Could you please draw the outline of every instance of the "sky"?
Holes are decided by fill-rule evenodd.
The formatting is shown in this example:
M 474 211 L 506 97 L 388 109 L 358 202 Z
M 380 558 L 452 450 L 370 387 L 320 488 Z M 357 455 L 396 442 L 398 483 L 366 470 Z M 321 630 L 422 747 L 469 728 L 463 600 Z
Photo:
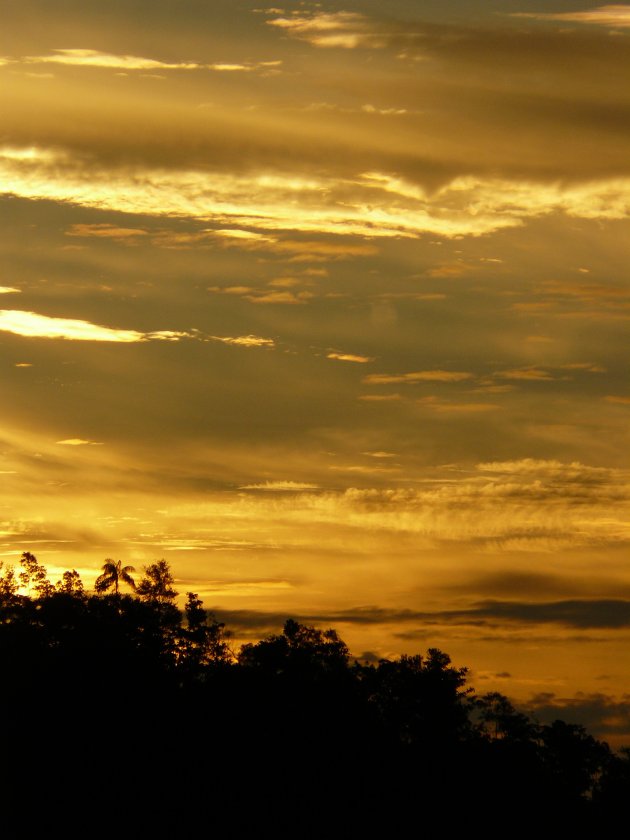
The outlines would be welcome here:
M 611 740 L 630 739 L 630 678 L 625 664 L 630 638 L 630 505 L 628 328 L 630 319 L 630 6 L 559 0 L 403 0 L 262 5 L 241 0 L 62 0 L 5 0 L 0 45 L 0 561 L 14 563 L 31 550 L 55 577 L 75 567 L 90 585 L 108 557 L 136 566 L 168 559 L 181 592 L 196 591 L 241 642 L 279 631 L 286 617 L 337 629 L 356 655 L 369 661 L 438 647 L 466 667 L 479 692 L 499 690 L 539 714 L 573 717 Z

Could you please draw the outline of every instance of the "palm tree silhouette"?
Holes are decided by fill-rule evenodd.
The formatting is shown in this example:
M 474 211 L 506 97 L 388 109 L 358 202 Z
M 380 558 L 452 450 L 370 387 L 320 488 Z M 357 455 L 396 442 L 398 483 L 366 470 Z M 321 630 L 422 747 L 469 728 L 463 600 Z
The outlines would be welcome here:
M 123 567 L 121 561 L 116 561 L 107 558 L 102 568 L 104 572 L 95 580 L 95 591 L 102 594 L 113 586 L 116 594 L 119 594 L 119 585 L 122 581 L 135 590 L 135 583 L 130 574 L 136 570 L 133 566 L 127 566 Z

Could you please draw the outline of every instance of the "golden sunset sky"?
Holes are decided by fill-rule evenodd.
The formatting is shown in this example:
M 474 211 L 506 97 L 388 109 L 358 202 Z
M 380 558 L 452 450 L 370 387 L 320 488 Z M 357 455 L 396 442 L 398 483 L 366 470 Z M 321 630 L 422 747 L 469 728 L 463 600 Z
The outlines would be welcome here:
M 164 557 L 172 566 L 180 592 L 195 590 L 242 641 L 278 631 L 288 616 L 338 630 L 356 655 L 371 658 L 441 648 L 465 666 L 479 691 L 498 690 L 534 708 L 558 706 L 613 737 L 630 732 L 630 589 L 629 334 L 630 312 L 630 6 L 563 0 L 410 0 L 288 3 L 269 8 L 241 0 L 4 0 L 0 38 L 0 201 L 2 216 L 0 296 L 0 559 L 9 564 L 31 550 L 55 577 L 73 567 L 91 584 L 107 556 L 141 567 Z

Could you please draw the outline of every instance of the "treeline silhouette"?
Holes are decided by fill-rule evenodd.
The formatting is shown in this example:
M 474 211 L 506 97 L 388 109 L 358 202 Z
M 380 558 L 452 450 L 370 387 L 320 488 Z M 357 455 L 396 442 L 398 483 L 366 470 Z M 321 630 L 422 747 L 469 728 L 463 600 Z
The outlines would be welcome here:
M 630 794 L 630 752 L 616 753 L 580 726 L 558 721 L 543 726 L 520 712 L 501 693 L 478 695 L 467 684 L 467 668 L 454 668 L 448 655 L 440 650 L 368 664 L 355 661 L 334 629 L 321 630 L 287 619 L 282 632 L 232 650 L 228 630 L 208 613 L 196 594 L 188 593 L 184 610 L 177 609 L 172 571 L 164 560 L 145 567 L 142 578 L 135 584 L 132 567 L 108 559 L 92 593 L 85 590 L 77 571 L 67 571 L 55 586 L 33 553 L 23 553 L 18 571 L 9 566 L 0 572 L 0 819 L 7 837 L 33 837 L 61 827 L 65 836 L 97 836 L 106 830 L 130 837 L 442 837 L 479 825 L 488 837 L 512 832 L 515 827 L 596 830 L 625 816 Z

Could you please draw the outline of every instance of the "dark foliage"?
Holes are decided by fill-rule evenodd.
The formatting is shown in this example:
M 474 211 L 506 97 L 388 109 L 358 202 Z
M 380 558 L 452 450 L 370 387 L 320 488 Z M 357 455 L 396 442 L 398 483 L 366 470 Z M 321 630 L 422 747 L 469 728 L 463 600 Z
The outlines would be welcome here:
M 0 574 L 0 720 L 3 724 L 0 799 L 6 837 L 34 837 L 57 828 L 67 837 L 113 832 L 120 837 L 185 837 L 216 833 L 222 837 L 432 837 L 481 822 L 487 837 L 510 834 L 515 826 L 551 830 L 601 831 L 624 812 L 630 793 L 630 756 L 615 753 L 580 727 L 559 721 L 544 727 L 516 710 L 505 696 L 495 693 L 479 697 L 466 684 L 468 674 L 439 649 L 365 666 L 354 662 L 335 630 L 321 630 L 288 620 L 282 632 L 232 652 L 225 627 L 208 614 L 196 594 L 189 592 L 183 613 L 176 608 L 173 576 L 165 560 L 147 567 L 132 596 L 118 592 L 117 582 L 129 583 L 132 568 L 107 560 L 94 595 L 85 591 L 77 572 L 66 572 L 54 587 L 34 556 L 25 552 L 18 581 L 11 567 Z

